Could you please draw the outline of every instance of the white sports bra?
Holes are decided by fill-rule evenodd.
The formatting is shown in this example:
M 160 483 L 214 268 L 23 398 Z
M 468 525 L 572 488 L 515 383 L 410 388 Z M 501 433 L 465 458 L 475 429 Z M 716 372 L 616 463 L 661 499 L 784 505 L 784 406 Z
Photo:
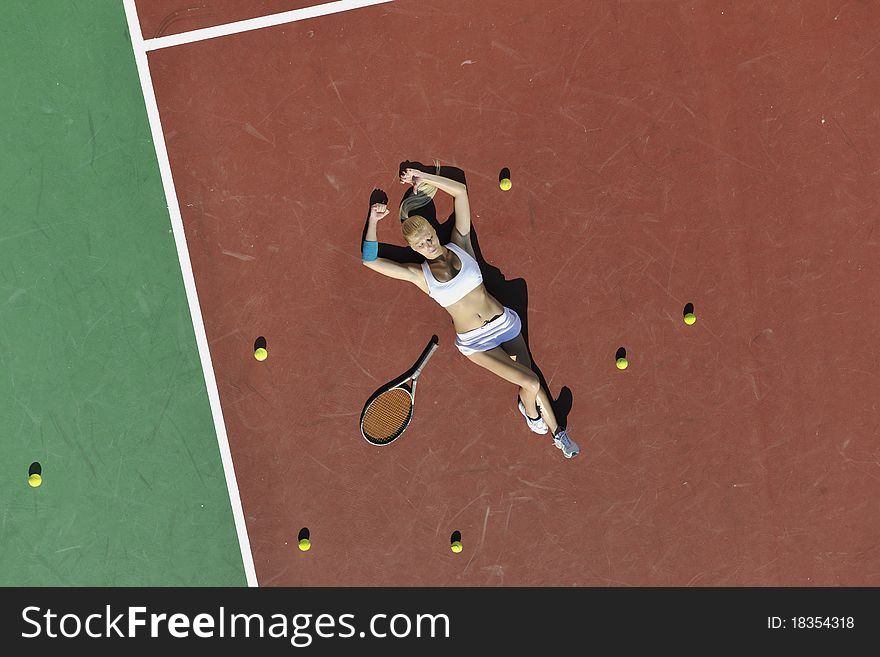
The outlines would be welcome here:
M 421 264 L 427 283 L 430 296 L 442 306 L 447 307 L 458 301 L 481 284 L 483 280 L 479 266 L 475 259 L 460 247 L 452 243 L 444 245 L 458 255 L 461 262 L 461 270 L 447 282 L 439 282 L 433 275 L 427 262 Z

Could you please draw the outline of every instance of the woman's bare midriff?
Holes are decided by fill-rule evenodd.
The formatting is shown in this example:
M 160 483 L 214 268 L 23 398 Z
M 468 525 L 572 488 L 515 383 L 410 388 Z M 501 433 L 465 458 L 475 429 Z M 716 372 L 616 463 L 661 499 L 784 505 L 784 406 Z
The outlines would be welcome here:
M 457 333 L 463 333 L 480 328 L 502 314 L 504 310 L 502 305 L 488 293 L 484 285 L 481 284 L 458 301 L 446 308 L 453 320 L 453 324 Z
M 457 333 L 463 333 L 480 328 L 503 313 L 503 307 L 494 297 L 489 294 L 484 285 L 481 284 L 458 301 L 445 308 L 451 316 Z M 424 277 L 420 275 L 418 286 L 424 293 L 429 294 L 429 290 Z

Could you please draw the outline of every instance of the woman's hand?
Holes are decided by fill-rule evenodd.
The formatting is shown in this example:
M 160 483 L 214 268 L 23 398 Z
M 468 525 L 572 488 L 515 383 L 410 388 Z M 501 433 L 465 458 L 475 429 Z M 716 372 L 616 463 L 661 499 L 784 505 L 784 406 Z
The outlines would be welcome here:
M 389 210 L 387 208 L 387 204 L 383 203 L 374 203 L 371 207 L 369 220 L 374 221 L 378 221 L 380 220 L 389 214 Z
M 406 168 L 400 175 L 400 180 L 401 184 L 412 184 L 414 188 L 418 185 L 420 178 L 421 173 L 419 170 L 411 168 Z

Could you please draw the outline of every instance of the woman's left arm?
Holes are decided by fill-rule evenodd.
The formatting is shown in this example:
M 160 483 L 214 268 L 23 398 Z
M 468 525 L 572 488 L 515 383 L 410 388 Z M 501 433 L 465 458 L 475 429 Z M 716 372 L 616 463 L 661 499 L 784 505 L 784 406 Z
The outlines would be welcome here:
M 469 202 L 466 185 L 457 181 L 441 176 L 427 173 L 414 169 L 406 169 L 401 176 L 401 182 L 413 184 L 414 188 L 423 181 L 453 196 L 455 217 L 455 227 L 461 236 L 466 236 L 470 232 L 471 222 Z

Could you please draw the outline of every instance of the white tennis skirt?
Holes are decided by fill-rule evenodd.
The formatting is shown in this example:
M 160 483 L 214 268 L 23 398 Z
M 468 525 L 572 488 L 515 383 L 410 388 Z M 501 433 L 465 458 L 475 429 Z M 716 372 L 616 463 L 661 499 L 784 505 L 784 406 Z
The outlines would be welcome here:
M 455 344 L 461 353 L 466 356 L 476 352 L 487 351 L 517 337 L 521 330 L 521 320 L 517 313 L 509 308 L 505 307 L 502 315 L 482 327 L 463 333 L 456 334 Z

